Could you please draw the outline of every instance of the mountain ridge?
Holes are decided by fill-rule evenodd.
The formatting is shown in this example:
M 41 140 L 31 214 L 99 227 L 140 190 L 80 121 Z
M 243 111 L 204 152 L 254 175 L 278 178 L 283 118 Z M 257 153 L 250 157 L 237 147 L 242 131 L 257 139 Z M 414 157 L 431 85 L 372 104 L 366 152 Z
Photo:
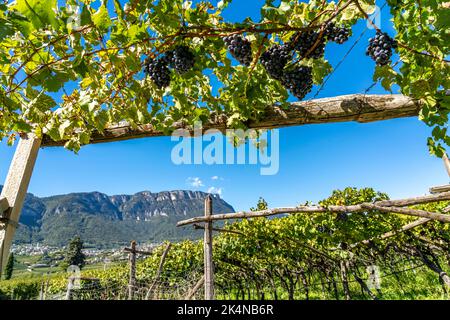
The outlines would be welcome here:
M 78 235 L 89 245 L 96 247 L 108 247 L 127 243 L 131 240 L 157 242 L 168 240 L 174 241 L 201 237 L 201 233 L 190 228 L 177 228 L 176 223 L 181 220 L 203 214 L 204 200 L 208 193 L 190 190 L 174 190 L 161 192 L 141 191 L 130 195 L 126 194 L 108 195 L 99 191 L 87 192 L 79 192 L 43 197 L 38 197 L 30 193 L 27 194 L 15 239 L 15 243 L 23 243 L 40 242 L 48 245 L 63 246 L 74 236 Z M 234 208 L 218 195 L 213 195 L 213 213 L 227 213 L 234 212 Z

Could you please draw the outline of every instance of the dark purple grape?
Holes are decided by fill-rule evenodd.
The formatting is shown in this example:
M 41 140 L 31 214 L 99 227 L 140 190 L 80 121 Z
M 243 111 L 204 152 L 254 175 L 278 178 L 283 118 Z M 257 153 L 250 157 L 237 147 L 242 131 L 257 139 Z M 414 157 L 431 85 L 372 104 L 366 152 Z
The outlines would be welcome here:
M 389 64 L 391 62 L 392 50 L 396 48 L 397 44 L 395 40 L 390 37 L 387 33 L 377 31 L 375 37 L 369 39 L 369 44 L 366 51 L 366 55 L 370 56 L 376 63 L 377 65 L 382 66 Z
M 284 68 L 288 62 L 292 57 L 291 49 L 286 45 L 274 45 L 262 54 L 260 60 L 262 64 L 265 68 L 269 75 L 273 78 L 277 80 L 281 80 L 284 72 Z
M 312 74 L 312 68 L 303 66 L 293 68 L 292 70 L 285 71 L 282 77 L 281 84 L 287 89 L 296 97 L 301 101 L 311 90 L 313 85 Z
M 335 43 L 342 44 L 348 40 L 350 33 L 350 29 L 347 28 L 342 26 L 336 26 L 334 23 L 330 22 L 326 27 L 324 31 L 324 36 L 330 41 L 337 42 Z
M 170 85 L 171 77 L 170 71 L 167 60 L 165 56 L 155 59 L 146 59 L 144 71 L 147 75 L 148 74 L 151 79 L 155 84 L 160 89 L 168 87 Z
M 241 64 L 245 66 L 250 66 L 253 59 L 252 54 L 252 50 L 250 41 L 239 35 L 232 35 L 224 38 L 224 41 L 229 51 L 234 58 Z
M 291 39 L 289 46 L 295 49 L 302 58 L 316 58 L 314 59 L 320 58 L 324 55 L 324 51 L 326 42 L 325 41 L 325 37 L 319 33 L 315 31 L 305 31 L 307 32 L 296 33 Z M 315 44 L 315 46 L 309 54 L 308 53 Z
M 165 56 L 169 59 L 170 63 L 169 63 L 179 74 L 183 74 L 187 72 L 194 67 L 195 63 L 195 56 L 189 47 L 185 46 L 178 46 L 171 52 Z

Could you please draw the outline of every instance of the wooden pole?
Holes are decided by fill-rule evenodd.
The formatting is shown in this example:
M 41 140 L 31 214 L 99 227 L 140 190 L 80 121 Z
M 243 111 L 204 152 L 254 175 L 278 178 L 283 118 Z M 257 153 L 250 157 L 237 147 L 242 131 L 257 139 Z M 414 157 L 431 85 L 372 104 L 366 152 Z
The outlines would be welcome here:
M 340 270 L 342 283 L 345 297 L 346 300 L 350 300 L 351 299 L 349 287 L 348 283 L 347 262 L 348 261 L 341 260 L 340 263 Z
M 160 279 L 164 264 L 169 251 L 171 248 L 171 243 L 169 242 L 166 247 L 161 257 L 159 266 L 154 280 L 152 284 L 148 290 L 145 299 L 148 300 L 149 300 L 153 293 Z
M 68 300 L 72 300 L 73 298 L 73 290 L 75 278 L 74 276 L 70 276 L 68 280 L 68 284 L 67 288 L 66 295 L 65 299 Z
M 449 176 L 450 176 L 450 159 L 449 159 L 447 154 L 445 152 L 443 156 L 444 165 Z
M 43 300 L 46 300 L 47 298 L 47 294 L 49 286 L 49 279 L 47 279 L 45 283 L 45 287 L 44 292 Z
M 9 204 L 7 199 L 5 198 L 0 197 L 0 216 L 2 216 L 4 212 L 8 210 L 9 208 Z
M 44 300 L 44 281 L 42 281 L 40 287 L 39 300 Z
M 354 94 L 349 95 L 303 101 L 291 103 L 288 108 L 282 108 L 276 105 L 268 106 L 264 111 L 264 116 L 259 119 L 250 120 L 247 124 L 249 129 L 270 129 L 301 125 L 353 121 L 361 123 L 413 116 L 417 116 L 421 108 L 421 102 L 402 95 L 376 95 Z M 159 130 L 150 124 L 131 125 L 125 121 L 117 124 L 109 126 L 100 132 L 94 130 L 89 143 L 101 143 L 147 137 L 153 137 L 171 135 L 172 132 Z M 203 124 L 202 134 L 209 129 L 216 129 L 224 132 L 227 128 L 227 118 L 218 116 Z M 43 147 L 62 146 L 68 141 L 63 140 L 55 141 L 45 134 L 43 141 Z M 182 120 L 172 125 L 172 129 L 186 129 L 193 133 L 193 128 L 186 125 Z
M 443 222 L 450 222 L 450 216 L 448 215 L 406 208 L 399 208 L 413 205 L 450 200 L 450 191 L 441 193 L 411 198 L 395 200 L 384 200 L 371 203 L 366 202 L 354 205 L 331 205 L 326 207 L 320 206 L 310 206 L 306 205 L 294 207 L 285 207 L 246 212 L 244 211 L 233 213 L 217 214 L 206 216 L 196 217 L 177 222 L 177 227 L 204 222 L 235 219 L 246 219 L 260 217 L 264 217 L 282 214 L 303 213 L 337 213 L 364 212 L 368 210 L 377 210 L 389 213 L 397 213 L 405 215 L 428 218 L 433 220 L 437 220 Z
M 212 229 L 213 222 L 209 221 L 205 222 L 204 241 L 204 275 L 205 279 L 204 283 L 205 287 L 205 300 L 214 300 L 214 274 L 213 255 L 212 248 L 213 250 Z M 212 198 L 209 194 L 205 200 L 205 217 L 207 218 L 212 215 Z
M 131 249 L 129 255 L 130 266 L 129 285 L 128 299 L 133 301 L 136 283 L 136 241 L 132 241 L 131 244 Z
M 8 173 L 0 198 L 5 198 L 10 208 L 4 213 L 0 212 L 1 219 L 0 222 L 0 273 L 4 269 L 7 263 L 9 252 L 18 222 L 25 198 L 41 142 L 41 140 L 30 134 L 26 136 L 21 137 L 11 164 Z
M 193 299 L 193 298 L 196 293 L 204 284 L 204 280 L 205 280 L 204 276 L 202 276 L 192 289 L 191 289 L 185 297 L 185 300 L 189 300 Z

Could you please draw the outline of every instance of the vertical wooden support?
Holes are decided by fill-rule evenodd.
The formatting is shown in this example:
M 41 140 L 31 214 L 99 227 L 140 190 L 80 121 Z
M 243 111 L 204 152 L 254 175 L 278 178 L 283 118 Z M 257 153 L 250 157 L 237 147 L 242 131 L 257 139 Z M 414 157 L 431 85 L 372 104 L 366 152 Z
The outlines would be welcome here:
M 44 283 L 42 280 L 40 287 L 39 300 L 44 300 Z
M 204 274 L 195 285 L 188 293 L 185 297 L 184 299 L 186 300 L 190 300 L 193 299 L 197 291 L 204 285 L 204 281 L 205 279 Z
M 0 198 L 4 198 L 8 201 L 9 208 L 5 213 L 1 215 L 0 226 L 0 271 L 3 271 L 7 263 L 10 248 L 19 219 L 32 173 L 38 153 L 41 142 L 41 140 L 30 134 L 27 136 L 21 137 L 11 164 L 9 170 Z
M 66 293 L 65 300 L 73 300 L 73 290 L 75 282 L 75 277 L 72 275 L 71 275 L 68 280 L 68 284 Z
M 207 221 L 209 222 L 205 222 L 204 239 L 204 275 L 205 279 L 204 283 L 205 287 L 205 300 L 214 300 L 214 274 L 213 255 L 212 248 L 213 250 L 212 229 L 212 221 Z M 205 200 L 205 217 L 208 217 L 212 215 L 212 198 L 209 194 Z
M 347 271 L 348 269 L 348 265 L 347 261 L 341 260 L 340 263 L 341 281 L 342 279 L 343 288 L 346 301 L 351 299 L 349 287 L 348 282 L 348 275 Z
M 130 267 L 129 284 L 128 300 L 133 300 L 136 286 L 136 241 L 132 241 L 131 244 L 131 250 L 129 254 Z
M 166 247 L 161 257 L 159 266 L 156 274 L 152 284 L 148 290 L 145 297 L 146 300 L 149 300 L 154 293 L 155 290 L 157 286 L 161 276 L 165 261 L 172 244 L 169 242 Z
M 447 154 L 445 152 L 443 156 L 444 165 L 449 176 L 450 178 L 450 161 Z

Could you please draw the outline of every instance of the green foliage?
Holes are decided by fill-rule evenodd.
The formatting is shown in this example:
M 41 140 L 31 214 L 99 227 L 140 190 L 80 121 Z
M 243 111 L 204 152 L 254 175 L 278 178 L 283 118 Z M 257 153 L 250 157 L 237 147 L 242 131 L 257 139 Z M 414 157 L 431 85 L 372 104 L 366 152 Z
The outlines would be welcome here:
M 253 207 L 249 210 L 254 211 L 258 211 L 268 209 L 268 205 L 266 201 L 261 197 L 259 199 L 256 207 Z
M 14 253 L 10 253 L 7 264 L 5 268 L 4 275 L 4 279 L 7 280 L 11 279 L 13 273 L 14 267 Z
M 128 1 L 123 7 L 119 1 L 114 1 L 114 10 L 104 0 L 99 7 L 97 2 L 76 0 L 58 1 L 19 0 L 11 4 L 1 4 L 0 12 L 0 139 L 6 138 L 12 144 L 17 132 L 33 132 L 39 136 L 45 133 L 55 140 L 67 140 L 66 147 L 75 151 L 88 142 L 94 129 L 101 131 L 108 125 L 125 119 L 133 125 L 150 122 L 157 130 L 170 132 L 175 122 L 182 121 L 190 126 L 198 119 L 206 120 L 211 113 L 226 115 L 230 127 L 244 127 L 248 120 L 256 120 L 262 116 L 267 105 L 286 104 L 289 94 L 278 81 L 271 79 L 258 61 L 260 54 L 275 44 L 288 41 L 297 32 L 307 27 L 320 31 L 329 20 L 348 28 L 366 17 L 354 3 L 281 1 L 277 7 L 270 0 L 261 5 L 261 21 L 256 22 L 248 18 L 239 23 L 226 22 L 221 13 L 231 1 L 210 2 L 205 0 L 194 5 L 189 1 L 170 0 L 158 1 Z M 449 64 L 444 60 L 449 54 L 449 26 L 448 11 L 443 2 L 425 0 L 418 6 L 414 0 L 399 1 L 389 0 L 401 64 L 399 71 L 394 71 L 391 66 L 376 69 L 374 77 L 387 89 L 397 85 L 403 93 L 424 102 L 420 118 L 435 129 L 429 143 L 432 152 L 442 156 L 442 147 L 450 142 L 445 128 L 449 107 L 449 97 L 442 91 L 449 88 Z M 172 73 L 171 87 L 161 90 L 141 72 L 145 58 L 158 56 L 180 45 L 188 45 L 197 57 L 194 69 L 182 75 Z M 242 33 L 252 44 L 255 60 L 249 68 L 234 64 L 225 47 L 222 37 L 232 33 Z M 298 64 L 313 67 L 313 83 L 320 84 L 333 69 L 327 60 L 321 59 L 299 59 Z M 359 0 L 360 7 L 369 14 L 373 9 L 374 0 Z M 218 90 L 212 90 L 211 78 L 218 79 Z M 77 85 L 68 93 L 68 83 Z
M 400 68 L 400 74 L 396 75 L 395 83 L 399 85 L 402 93 L 424 102 L 420 117 L 428 125 L 434 127 L 432 135 L 428 142 L 431 152 L 442 157 L 444 145 L 449 145 L 450 141 L 446 132 L 446 128 L 448 120 L 448 114 L 450 107 L 450 98 L 445 91 L 450 88 L 450 65 L 447 59 L 450 53 L 450 21 L 448 17 L 448 5 L 441 1 L 425 0 L 419 5 L 413 0 L 400 1 L 396 0 L 388 0 L 393 18 L 394 26 L 397 32 L 396 39 L 405 45 L 399 46 L 398 51 L 402 64 Z
M 0 281 L 0 300 L 7 300 L 11 299 L 18 300 L 27 300 L 36 298 L 38 296 L 41 283 L 41 279 L 30 278 L 28 279 L 16 279 L 4 281 Z
M 382 282 L 380 291 L 371 290 L 378 299 L 445 299 L 445 293 L 439 279 L 439 273 L 424 264 L 424 255 L 448 273 L 450 234 L 449 225 L 439 222 L 429 222 L 408 231 L 399 233 L 387 238 L 379 237 L 387 232 L 394 231 L 415 219 L 394 214 L 371 211 L 357 213 L 341 214 L 326 212 L 315 214 L 298 213 L 272 219 L 259 218 L 242 220 L 227 224 L 223 227 L 234 232 L 215 234 L 213 255 L 215 270 L 215 282 L 218 298 L 247 299 L 335 299 L 344 297 L 340 275 L 341 262 L 349 263 L 348 278 L 352 299 L 370 299 L 356 279 L 361 277 L 365 282 L 368 277 L 367 266 L 378 266 Z M 187 241 L 174 243 L 166 258 L 160 281 L 168 285 L 174 285 L 187 278 L 196 280 L 201 276 L 203 265 L 203 241 Z M 327 198 L 318 203 L 323 206 L 350 205 L 389 199 L 387 195 L 368 188 L 346 188 L 342 190 L 336 190 Z M 129 268 L 126 262 L 104 270 L 83 270 L 83 276 L 98 279 L 102 288 L 127 286 Z M 157 247 L 147 259 L 138 261 L 136 273 L 138 281 L 152 283 L 158 269 L 161 257 L 166 246 L 165 242 Z M 8 298 L 14 290 L 17 298 L 37 293 L 38 279 L 4 281 L 0 283 L 0 291 Z M 49 293 L 62 293 L 67 286 L 67 274 L 61 274 L 50 279 Z M 446 201 L 438 203 L 415 206 L 414 208 L 444 213 L 450 202 Z M 267 210 L 267 203 L 261 198 L 254 210 Z M 371 240 L 365 244 L 361 240 Z
M 66 250 L 63 267 L 66 268 L 69 266 L 74 265 L 78 266 L 81 270 L 84 266 L 86 257 L 82 251 L 83 247 L 83 243 L 80 237 L 77 236 L 71 240 Z

